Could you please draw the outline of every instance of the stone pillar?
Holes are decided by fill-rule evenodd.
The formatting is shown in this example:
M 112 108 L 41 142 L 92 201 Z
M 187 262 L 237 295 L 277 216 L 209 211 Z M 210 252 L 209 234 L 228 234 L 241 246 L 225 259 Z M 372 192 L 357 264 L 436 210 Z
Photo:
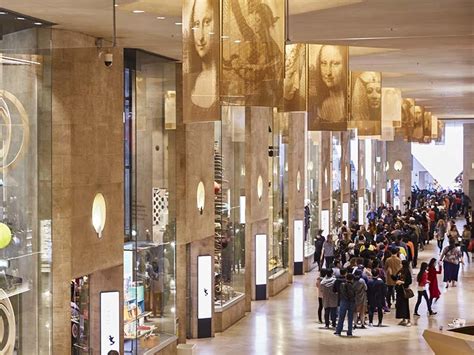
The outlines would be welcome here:
M 411 152 L 411 143 L 405 141 L 401 138 L 397 137 L 393 142 L 387 142 L 386 151 L 389 168 L 387 172 L 387 179 L 392 181 L 398 179 L 400 180 L 400 199 L 401 205 L 411 194 L 411 187 L 412 183 L 411 179 L 413 166 L 413 158 Z M 394 169 L 394 165 L 396 161 L 400 161 L 402 164 L 402 168 L 399 172 Z M 398 206 L 400 207 L 402 210 L 402 206 Z
M 342 149 L 341 168 L 341 184 L 343 209 L 344 211 L 344 204 L 348 204 L 349 216 L 348 220 L 346 220 L 348 226 L 349 226 L 351 211 L 350 213 L 351 195 L 351 181 L 350 150 L 350 132 L 341 132 L 341 145 Z
M 472 138 L 474 137 L 474 123 L 464 123 L 463 127 L 464 131 L 464 135 L 463 164 L 463 170 L 464 174 L 463 179 L 463 189 L 466 194 L 468 194 L 474 204 L 474 142 Z
M 324 211 L 329 211 L 329 220 L 331 221 L 331 203 L 332 181 L 331 156 L 332 156 L 331 133 L 329 132 L 321 132 L 321 139 L 320 160 L 321 164 L 320 173 L 320 177 L 321 213 Z M 331 222 L 329 224 L 329 230 L 324 230 L 323 235 L 326 236 L 331 232 Z M 325 229 L 322 224 L 322 219 L 320 222 L 321 229 Z

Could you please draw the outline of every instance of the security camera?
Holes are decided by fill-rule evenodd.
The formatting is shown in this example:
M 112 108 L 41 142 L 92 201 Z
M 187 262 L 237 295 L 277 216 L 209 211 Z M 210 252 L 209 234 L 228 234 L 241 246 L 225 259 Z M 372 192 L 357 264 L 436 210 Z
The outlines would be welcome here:
M 104 63 L 106 67 L 111 67 L 113 63 L 113 54 L 111 53 L 106 53 L 104 57 Z

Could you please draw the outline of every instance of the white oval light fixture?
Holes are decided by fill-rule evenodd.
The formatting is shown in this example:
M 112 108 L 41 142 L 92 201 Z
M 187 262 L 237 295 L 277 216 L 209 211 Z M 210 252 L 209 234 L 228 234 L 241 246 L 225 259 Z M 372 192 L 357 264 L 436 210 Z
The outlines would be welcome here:
M 345 180 L 347 183 L 348 179 L 348 168 L 346 164 L 345 169 Z
M 324 182 L 326 186 L 328 183 L 328 177 L 327 168 L 325 168 L 324 173 Z
M 402 162 L 398 160 L 394 163 L 394 169 L 398 172 L 402 170 L 403 166 Z
M 314 163 L 311 161 L 309 161 L 308 164 L 308 170 L 311 171 L 314 169 Z
M 361 176 L 365 175 L 364 174 L 364 169 L 365 168 L 361 167 Z
M 298 169 L 296 180 L 296 187 L 298 192 L 300 192 L 301 184 L 301 175 L 299 170 Z
M 101 193 L 97 193 L 93 201 L 92 210 L 92 223 L 95 230 L 99 238 L 102 238 L 102 232 L 105 226 L 106 220 L 106 202 L 104 197 Z
M 200 181 L 197 187 L 197 196 L 196 194 L 197 202 L 197 207 L 201 216 L 203 213 L 203 211 L 205 203 L 205 190 L 204 185 L 202 181 Z
M 259 201 L 262 199 L 263 193 L 263 180 L 261 175 L 259 175 L 257 181 L 257 194 Z
M 385 171 L 387 172 L 389 170 L 390 166 L 389 162 L 387 161 L 385 165 Z

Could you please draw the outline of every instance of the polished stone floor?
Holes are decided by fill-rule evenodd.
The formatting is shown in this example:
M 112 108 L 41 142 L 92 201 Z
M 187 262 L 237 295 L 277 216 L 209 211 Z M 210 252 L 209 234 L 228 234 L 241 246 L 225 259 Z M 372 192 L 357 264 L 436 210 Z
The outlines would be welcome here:
M 448 324 L 455 318 L 465 318 L 469 324 L 474 324 L 474 262 L 468 263 L 465 256 L 465 265 L 461 267 L 458 287 L 445 288 L 440 274 L 439 279 L 442 296 L 433 309 L 439 313 L 435 316 L 428 318 L 426 306 L 423 302 L 419 311 L 421 317 L 412 320 L 412 327 L 397 326 L 394 309 L 384 316 L 385 327 L 355 330 L 353 338 L 333 336 L 333 330 L 327 330 L 317 322 L 317 302 L 315 284 L 316 271 L 295 278 L 293 283 L 278 295 L 266 301 L 253 302 L 251 313 L 223 333 L 218 334 L 213 338 L 188 341 L 197 345 L 197 354 L 276 354 L 309 354 L 313 353 L 326 354 L 387 354 L 392 351 L 401 354 L 434 354 L 421 336 L 425 328 L 448 328 Z M 421 261 L 428 261 L 432 257 L 438 257 L 435 241 L 431 242 L 420 255 Z M 410 310 L 412 314 L 417 297 L 410 300 Z M 413 270 L 415 275 L 418 270 Z

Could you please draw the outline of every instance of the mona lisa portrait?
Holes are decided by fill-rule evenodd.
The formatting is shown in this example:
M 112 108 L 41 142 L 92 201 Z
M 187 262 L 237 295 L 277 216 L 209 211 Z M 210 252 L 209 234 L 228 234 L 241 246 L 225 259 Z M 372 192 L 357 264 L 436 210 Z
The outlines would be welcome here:
M 219 0 L 184 0 L 183 5 L 183 94 L 184 123 L 192 122 L 213 121 L 220 119 L 219 110 L 219 95 L 218 74 L 219 52 Z
M 348 47 L 343 46 L 321 45 L 309 45 L 309 64 L 308 79 L 309 83 L 308 125 L 308 130 L 335 131 L 342 131 L 347 129 L 348 111 L 347 97 L 348 79 Z
M 367 71 L 365 72 L 352 72 L 351 79 L 352 84 L 351 99 L 351 113 L 350 128 L 357 128 L 359 136 L 377 136 L 381 134 L 381 73 Z

